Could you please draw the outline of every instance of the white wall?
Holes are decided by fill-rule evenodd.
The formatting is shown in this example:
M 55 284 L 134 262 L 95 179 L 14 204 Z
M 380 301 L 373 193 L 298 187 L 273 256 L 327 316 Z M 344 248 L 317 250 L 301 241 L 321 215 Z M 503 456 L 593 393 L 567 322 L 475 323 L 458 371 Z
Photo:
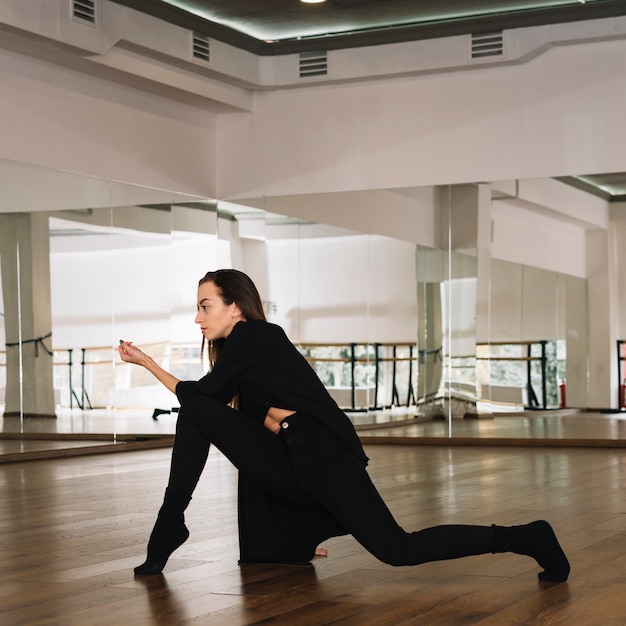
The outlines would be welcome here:
M 0 102 L 0 157 L 32 164 L 109 179 L 123 181 L 215 198 L 216 139 L 215 116 L 211 113 L 122 85 L 118 86 L 45 63 L 0 51 L 0 83 L 2 87 Z
M 504 201 L 493 202 L 492 211 L 493 237 L 491 251 L 492 258 L 580 277 L 586 277 L 586 229 L 579 225 L 569 223 L 551 216 L 541 214 Z
M 626 103 L 626 40 L 617 40 L 558 47 L 522 65 L 359 83 L 257 93 L 254 115 L 219 119 L 219 160 L 218 195 L 226 199 L 355 190 L 407 187 L 451 183 L 528 178 L 626 170 L 624 110 Z
M 274 241 L 267 242 L 267 250 L 269 285 L 269 299 L 276 303 L 278 312 L 270 319 L 283 326 L 293 341 L 304 343 L 381 342 L 414 342 L 416 338 L 415 319 L 416 312 L 415 245 L 380 237 L 355 236 Z
M 566 312 L 563 301 L 566 292 L 565 277 L 557 273 L 528 266 L 493 259 L 491 266 L 489 337 L 481 338 L 482 341 L 502 342 L 507 341 L 537 341 L 547 339 L 566 339 Z M 581 314 L 586 312 L 584 300 L 577 304 L 583 308 Z
M 256 282 L 262 298 L 276 303 L 277 313 L 268 315 L 270 320 L 283 326 L 293 342 L 415 342 L 415 248 L 413 244 L 384 238 L 358 235 L 333 238 L 309 238 L 249 243 L 240 247 L 234 233 L 228 241 L 230 249 L 241 249 L 243 266 Z M 55 349 L 115 346 L 120 338 L 133 341 L 139 345 L 167 341 L 194 342 L 200 338 L 198 327 L 194 324 L 197 282 L 206 271 L 229 265 L 228 259 L 221 258 L 215 235 L 191 237 L 181 236 L 159 236 L 130 248 L 114 249 L 115 237 L 109 249 L 64 251 L 57 241 L 51 256 L 52 311 L 54 332 L 52 344 Z
M 166 236 L 150 245 L 116 250 L 101 250 L 51 254 L 51 280 L 53 332 L 52 346 L 57 349 L 116 346 L 120 338 L 141 345 L 166 341 L 185 342 L 199 342 L 201 338 L 198 328 L 194 323 L 196 308 L 196 289 L 198 281 L 205 272 L 215 267 L 217 241 L 210 237 L 175 241 Z

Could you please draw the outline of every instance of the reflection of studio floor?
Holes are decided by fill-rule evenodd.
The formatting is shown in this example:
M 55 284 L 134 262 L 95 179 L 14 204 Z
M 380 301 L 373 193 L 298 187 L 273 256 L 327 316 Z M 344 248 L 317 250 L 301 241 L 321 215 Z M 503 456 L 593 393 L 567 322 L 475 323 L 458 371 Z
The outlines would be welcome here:
M 60 409 L 57 413 L 57 419 L 47 419 L 29 418 L 25 419 L 13 418 L 5 418 L 1 420 L 3 432 L 52 433 L 94 434 L 98 433 L 125 434 L 169 435 L 174 433 L 177 413 L 169 413 L 158 416 L 157 420 L 152 419 L 152 410 L 106 410 L 98 409 L 81 411 L 77 409 Z
M 429 445 L 442 443 L 458 445 L 504 445 L 612 447 L 626 447 L 626 413 L 585 412 L 572 410 L 495 413 L 492 417 L 477 419 L 459 419 L 426 421 L 413 418 L 413 411 L 397 410 L 349 414 L 365 443 Z M 165 413 L 152 420 L 152 410 L 87 410 L 59 411 L 58 419 L 33 419 L 1 418 L 0 456 L 4 462 L 46 456 L 69 456 L 127 450 L 145 447 L 167 447 L 171 445 L 176 421 L 177 413 Z
M 20 418 L 0 418 L 1 427 L 0 438 L 0 462 L 8 462 L 41 458 L 72 456 L 171 446 L 176 422 L 176 413 L 160 415 L 158 420 L 152 420 L 152 410 L 90 410 L 86 411 L 74 410 L 60 410 L 56 419 Z
M 626 447 L 626 413 L 608 413 L 570 410 L 538 411 L 534 410 L 511 413 L 494 413 L 490 418 L 440 420 L 401 425 L 390 428 L 378 426 L 374 429 L 361 431 L 362 440 L 373 443 L 404 443 L 411 442 L 433 443 L 445 440 L 460 445 L 526 445 Z

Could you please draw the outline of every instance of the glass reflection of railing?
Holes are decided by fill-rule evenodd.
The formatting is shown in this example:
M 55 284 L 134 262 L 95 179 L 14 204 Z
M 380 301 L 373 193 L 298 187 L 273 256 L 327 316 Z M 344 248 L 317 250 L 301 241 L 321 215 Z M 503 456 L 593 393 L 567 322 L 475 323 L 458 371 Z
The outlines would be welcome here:
M 441 381 L 440 389 L 426 400 L 438 401 L 443 393 L 448 400 L 456 400 L 463 402 L 476 403 L 476 355 L 459 355 L 449 356 L 443 355 L 442 360 L 445 373 Z
M 390 407 L 415 405 L 416 371 L 414 367 L 415 355 L 415 344 L 405 343 L 377 343 L 303 344 L 298 346 L 301 352 L 308 360 L 330 393 L 342 409 L 349 411 L 377 410 Z
M 175 397 L 162 387 L 147 370 L 120 363 L 116 348 L 106 347 L 93 347 L 76 349 L 54 350 L 53 363 L 53 377 L 57 406 L 64 408 L 92 409 L 97 408 L 153 408 L 157 406 L 171 407 L 172 403 L 176 403 Z M 163 367 L 181 379 L 198 379 L 202 374 L 198 345 L 164 343 L 141 345 L 143 349 Z
M 340 406 L 347 411 L 374 410 L 391 407 L 414 406 L 417 370 L 414 364 L 417 352 L 414 344 L 406 343 L 386 343 L 308 344 L 298 346 Z M 152 375 L 144 369 L 120 363 L 116 347 L 53 349 L 53 382 L 56 406 L 60 408 L 85 409 L 137 408 L 142 409 L 171 408 L 176 399 L 156 381 Z M 144 350 L 164 368 L 183 380 L 195 380 L 203 375 L 199 344 L 173 344 L 164 342 L 141 346 Z M 6 354 L 0 351 L 0 390 L 6 388 Z
M 515 389 L 520 391 L 520 399 L 527 408 L 554 408 L 560 405 L 559 383 L 565 381 L 565 342 L 561 340 L 539 340 L 537 341 L 505 342 L 494 342 L 477 345 L 476 377 L 479 388 L 490 388 Z M 541 399 L 536 395 L 535 388 L 541 389 Z M 521 395 L 521 391 L 525 392 L 525 398 Z

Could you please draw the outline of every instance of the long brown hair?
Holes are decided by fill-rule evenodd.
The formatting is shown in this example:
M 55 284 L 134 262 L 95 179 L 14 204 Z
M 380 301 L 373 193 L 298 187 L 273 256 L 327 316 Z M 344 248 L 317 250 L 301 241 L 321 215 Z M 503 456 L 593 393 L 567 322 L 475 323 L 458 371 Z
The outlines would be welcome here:
M 234 269 L 220 269 L 213 271 L 209 271 L 199 282 L 198 286 L 212 281 L 218 289 L 221 298 L 226 306 L 235 302 L 246 320 L 266 320 L 265 314 L 260 296 L 254 282 L 244 273 Z M 224 339 L 209 341 L 207 347 L 209 366 L 211 370 L 222 350 Z M 202 338 L 201 356 L 205 350 L 205 337 Z

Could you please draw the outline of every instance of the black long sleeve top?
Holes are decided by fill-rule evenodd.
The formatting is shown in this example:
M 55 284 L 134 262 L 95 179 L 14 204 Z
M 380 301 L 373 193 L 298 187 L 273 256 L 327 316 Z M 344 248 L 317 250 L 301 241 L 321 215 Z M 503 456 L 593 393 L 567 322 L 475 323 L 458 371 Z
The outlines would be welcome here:
M 289 340 L 281 327 L 262 320 L 255 320 L 237 323 L 224 343 L 221 354 L 210 373 L 197 381 L 180 381 L 176 387 L 176 394 L 182 405 L 189 395 L 202 394 L 228 404 L 236 394 L 239 398 L 239 411 L 262 423 L 270 407 L 292 410 L 318 419 L 347 445 L 352 454 L 367 464 L 367 459 L 352 423 L 332 398 L 308 362 Z

